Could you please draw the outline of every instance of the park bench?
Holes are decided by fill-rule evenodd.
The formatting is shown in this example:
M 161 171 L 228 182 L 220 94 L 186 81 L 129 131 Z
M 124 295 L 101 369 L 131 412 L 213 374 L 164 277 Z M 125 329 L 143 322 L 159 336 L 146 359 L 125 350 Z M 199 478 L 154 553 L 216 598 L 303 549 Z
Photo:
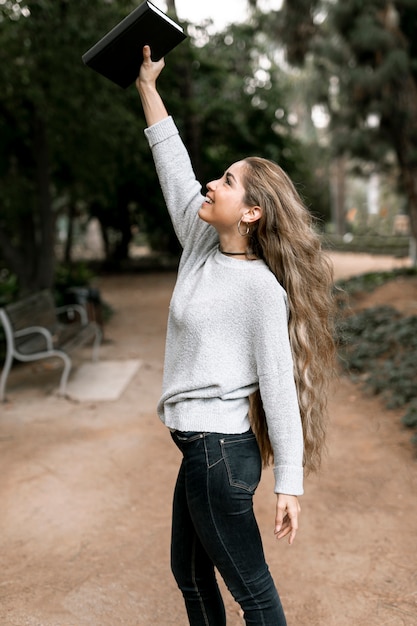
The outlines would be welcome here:
M 72 366 L 72 361 L 68 353 L 76 347 L 93 340 L 92 359 L 97 361 L 102 335 L 100 327 L 94 322 L 89 320 L 85 307 L 79 304 L 72 304 L 56 308 L 53 293 L 49 290 L 43 290 L 0 308 L 0 320 L 4 329 L 6 348 L 6 354 L 3 368 L 0 379 L 0 403 L 5 400 L 6 384 L 14 359 L 24 362 L 34 361 L 51 357 L 57 357 L 63 360 L 64 366 L 60 381 L 58 395 L 65 395 L 67 382 Z

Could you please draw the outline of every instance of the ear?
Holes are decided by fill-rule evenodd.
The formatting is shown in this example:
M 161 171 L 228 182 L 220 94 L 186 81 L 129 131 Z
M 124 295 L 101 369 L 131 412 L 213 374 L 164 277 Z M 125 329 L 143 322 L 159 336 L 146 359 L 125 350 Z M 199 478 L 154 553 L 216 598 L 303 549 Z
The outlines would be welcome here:
M 247 208 L 243 214 L 243 221 L 249 224 L 253 223 L 259 220 L 262 216 L 262 210 L 260 206 L 252 206 L 254 207 Z

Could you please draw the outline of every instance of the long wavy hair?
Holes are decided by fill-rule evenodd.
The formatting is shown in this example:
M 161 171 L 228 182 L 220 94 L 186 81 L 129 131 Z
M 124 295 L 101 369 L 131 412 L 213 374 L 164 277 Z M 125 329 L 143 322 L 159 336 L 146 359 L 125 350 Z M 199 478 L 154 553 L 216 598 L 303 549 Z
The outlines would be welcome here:
M 307 473 L 319 469 L 325 441 L 327 418 L 327 390 L 329 381 L 334 373 L 334 352 L 333 325 L 334 307 L 332 295 L 333 277 L 331 265 L 322 252 L 320 238 L 314 224 L 314 218 L 303 202 L 290 178 L 276 163 L 259 157 L 249 157 L 244 160 L 243 182 L 245 189 L 245 204 L 262 207 L 262 216 L 253 226 L 250 235 L 250 251 L 265 262 L 287 292 L 289 307 L 289 335 L 294 363 L 294 373 L 303 428 L 304 446 L 304 466 Z M 252 426 L 257 437 L 264 465 L 268 465 L 274 458 L 259 390 L 251 398 L 251 414 Z

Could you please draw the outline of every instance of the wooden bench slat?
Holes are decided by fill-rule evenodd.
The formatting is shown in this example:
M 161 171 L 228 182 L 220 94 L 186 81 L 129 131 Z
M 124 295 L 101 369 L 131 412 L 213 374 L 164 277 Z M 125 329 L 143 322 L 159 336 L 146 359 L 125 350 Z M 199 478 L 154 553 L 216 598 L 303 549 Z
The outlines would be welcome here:
M 20 330 L 32 326 L 42 326 L 52 331 L 58 324 L 57 317 L 55 311 L 55 304 L 52 293 L 47 289 L 36 294 L 31 295 L 24 299 L 6 306 L 5 309 L 8 315 L 14 330 Z

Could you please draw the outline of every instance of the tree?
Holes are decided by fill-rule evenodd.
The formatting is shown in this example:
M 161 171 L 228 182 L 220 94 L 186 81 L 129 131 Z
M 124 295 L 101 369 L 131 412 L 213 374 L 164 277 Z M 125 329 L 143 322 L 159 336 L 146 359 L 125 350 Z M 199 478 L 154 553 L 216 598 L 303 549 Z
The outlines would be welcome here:
M 108 24 L 117 23 L 132 6 L 131 2 L 108 3 L 101 0 L 81 0 L 76 4 L 66 0 L 38 0 L 16 3 L 7 1 L 0 6 L 0 61 L 4 75 L 4 88 L 0 94 L 0 190 L 3 204 L 0 221 L 0 246 L 3 257 L 11 269 L 18 275 L 21 292 L 53 286 L 56 203 L 65 204 L 73 213 L 76 206 L 93 206 L 107 214 L 107 224 L 112 209 L 117 206 L 119 210 L 114 212 L 122 232 L 126 232 L 129 217 L 120 188 L 127 187 L 127 173 L 132 171 L 134 162 L 138 165 L 140 151 L 135 149 L 135 134 L 131 129 L 137 122 L 131 107 L 127 106 L 125 93 L 85 68 L 80 55 L 108 29 Z M 126 162 L 133 165 L 123 170 Z
M 299 137 L 291 120 L 291 113 L 293 109 L 293 77 L 286 74 L 276 61 L 276 48 L 267 41 L 257 22 L 251 20 L 247 23 L 231 25 L 224 31 L 207 37 L 206 24 L 192 26 L 194 38 L 201 45 L 181 46 L 175 54 L 175 61 L 168 59 L 160 87 L 171 111 L 180 126 L 199 179 L 204 182 L 218 176 L 229 163 L 249 155 L 258 154 L 276 161 L 302 186 L 301 191 L 309 204 L 313 204 L 317 213 L 323 216 L 328 212 L 328 202 L 321 190 L 317 194 L 318 185 L 305 143 Z
M 178 252 L 178 244 L 169 221 L 142 129 L 139 100 L 134 87 L 124 91 L 81 64 L 81 54 L 133 8 L 132 0 L 80 0 L 76 3 L 65 0 L 5 0 L 0 6 L 0 60 L 4 77 L 4 89 L 0 90 L 0 251 L 9 268 L 18 275 L 21 292 L 32 291 L 53 285 L 55 262 L 55 221 L 58 209 L 66 209 L 70 221 L 80 210 L 101 221 L 108 259 L 117 262 L 127 257 L 132 222 L 140 222 L 156 249 Z M 250 154 L 258 153 L 278 161 L 297 180 L 303 181 L 309 201 L 314 200 L 314 184 L 310 184 L 304 146 L 294 135 L 289 119 L 286 98 L 289 88 L 288 80 L 278 66 L 256 23 L 231 26 L 227 31 L 208 37 L 204 25 L 193 27 L 193 35 L 170 55 L 160 85 L 170 112 L 174 115 L 191 154 L 198 177 L 203 183 L 219 175 L 229 163 Z M 66 259 L 71 259 L 71 238 L 67 244 Z M 170 9 L 175 11 L 175 3 L 171 0 Z
M 412 236 L 417 239 L 417 47 L 415 36 L 417 21 L 417 4 L 412 0 L 353 0 L 342 2 L 303 0 L 302 12 L 299 3 L 285 2 L 280 24 L 287 26 L 279 32 L 288 46 L 290 61 L 301 62 L 313 54 L 316 65 L 316 98 L 327 106 L 331 119 L 330 130 L 334 155 L 350 154 L 365 162 L 374 162 L 381 168 L 390 167 L 394 154 L 400 171 L 400 181 L 407 198 Z M 295 51 L 291 43 L 295 23 L 298 23 L 298 42 Z

